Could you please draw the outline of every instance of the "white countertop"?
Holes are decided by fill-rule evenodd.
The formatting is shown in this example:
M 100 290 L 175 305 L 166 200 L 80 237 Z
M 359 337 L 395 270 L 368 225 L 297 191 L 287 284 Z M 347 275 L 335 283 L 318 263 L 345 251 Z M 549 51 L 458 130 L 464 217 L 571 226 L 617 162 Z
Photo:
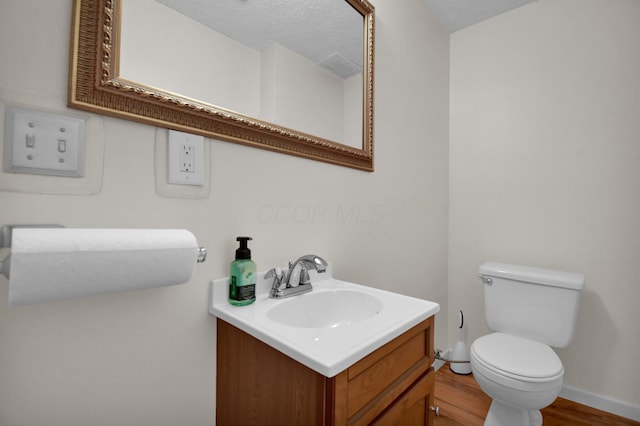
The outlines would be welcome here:
M 268 297 L 272 279 L 264 280 L 264 272 L 259 273 L 256 288 L 256 300 L 252 305 L 238 307 L 228 304 L 228 277 L 211 281 L 211 296 L 209 313 L 233 325 L 326 377 L 332 377 L 344 370 L 385 344 L 439 311 L 440 307 L 437 303 L 343 281 L 332 278 L 330 265 L 326 273 L 320 274 L 310 271 L 313 288 L 312 292 L 285 299 L 272 299 Z M 312 328 L 298 327 L 294 324 L 286 325 L 274 321 L 267 316 L 267 311 L 278 304 L 284 303 L 316 293 L 340 290 L 353 290 L 371 295 L 382 301 L 383 308 L 373 317 L 356 323 L 334 327 Z

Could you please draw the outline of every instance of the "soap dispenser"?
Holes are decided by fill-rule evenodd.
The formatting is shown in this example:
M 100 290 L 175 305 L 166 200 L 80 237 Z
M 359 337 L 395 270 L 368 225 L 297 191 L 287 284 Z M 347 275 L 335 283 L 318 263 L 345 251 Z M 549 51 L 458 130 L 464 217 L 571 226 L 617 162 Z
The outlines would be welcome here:
M 250 237 L 236 237 L 240 244 L 235 253 L 235 260 L 230 264 L 229 295 L 228 300 L 230 304 L 237 306 L 245 306 L 251 304 L 256 300 L 255 295 L 257 272 L 256 264 L 251 259 L 251 252 L 248 246 L 248 241 L 253 239 Z

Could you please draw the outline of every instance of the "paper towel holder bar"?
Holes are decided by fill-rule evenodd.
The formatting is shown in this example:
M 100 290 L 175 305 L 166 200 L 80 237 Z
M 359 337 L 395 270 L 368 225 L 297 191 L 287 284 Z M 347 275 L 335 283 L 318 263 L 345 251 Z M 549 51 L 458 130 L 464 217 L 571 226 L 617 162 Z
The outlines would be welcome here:
M 12 233 L 13 229 L 18 228 L 65 228 L 61 225 L 45 224 L 43 225 L 3 225 L 0 231 L 0 248 L 11 248 Z

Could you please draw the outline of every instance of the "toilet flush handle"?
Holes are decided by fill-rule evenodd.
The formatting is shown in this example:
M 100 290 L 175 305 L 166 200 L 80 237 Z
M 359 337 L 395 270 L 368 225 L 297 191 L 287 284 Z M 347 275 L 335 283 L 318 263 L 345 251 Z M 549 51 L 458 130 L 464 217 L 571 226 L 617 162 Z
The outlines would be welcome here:
M 493 282 L 492 278 L 488 277 L 486 277 L 483 275 L 479 276 L 483 284 L 492 285 L 493 283 Z

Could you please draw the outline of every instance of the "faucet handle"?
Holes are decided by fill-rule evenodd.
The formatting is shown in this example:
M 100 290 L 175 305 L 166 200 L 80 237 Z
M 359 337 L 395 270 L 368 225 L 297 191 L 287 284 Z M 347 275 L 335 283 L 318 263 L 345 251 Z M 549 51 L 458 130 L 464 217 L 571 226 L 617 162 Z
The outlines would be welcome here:
M 266 279 L 270 278 L 275 277 L 281 278 L 284 274 L 283 270 L 279 267 L 274 267 L 276 268 L 273 268 L 266 273 L 264 277 Z
M 275 296 L 276 292 L 286 287 L 285 274 L 281 267 L 277 267 L 271 269 L 265 274 L 264 279 L 273 278 L 272 288 L 271 289 L 270 296 L 273 297 Z
M 274 282 L 275 281 L 279 282 L 282 281 L 285 275 L 284 271 L 279 267 L 275 267 L 277 268 L 273 268 L 266 273 L 264 277 L 266 279 L 270 278 L 274 278 Z

